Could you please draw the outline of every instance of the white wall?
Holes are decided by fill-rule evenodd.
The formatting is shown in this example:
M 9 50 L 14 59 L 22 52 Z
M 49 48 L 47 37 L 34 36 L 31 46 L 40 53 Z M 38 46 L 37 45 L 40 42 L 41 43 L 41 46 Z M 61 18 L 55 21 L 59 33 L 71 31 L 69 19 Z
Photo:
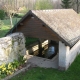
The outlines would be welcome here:
M 65 46 L 65 44 L 60 41 L 59 42 L 59 69 L 62 70 L 66 70 L 68 68 L 66 67 L 67 65 L 66 66 L 67 57 L 69 54 L 69 48 L 70 50 L 69 46 Z
M 65 44 L 60 41 L 59 44 L 59 68 L 60 70 L 64 70 L 68 69 L 68 68 L 72 63 L 74 61 L 76 57 L 80 52 L 80 40 L 71 48 L 71 50 L 69 46 L 65 46 Z
M 11 62 L 15 59 L 18 59 L 19 54 L 23 55 L 26 54 L 25 41 L 25 39 L 22 33 L 16 33 L 12 34 L 2 38 L 0 38 L 0 65 L 3 63 L 7 63 Z
M 80 54 L 80 39 L 70 50 L 69 55 L 67 60 L 67 64 L 71 64 L 75 59 L 78 54 Z

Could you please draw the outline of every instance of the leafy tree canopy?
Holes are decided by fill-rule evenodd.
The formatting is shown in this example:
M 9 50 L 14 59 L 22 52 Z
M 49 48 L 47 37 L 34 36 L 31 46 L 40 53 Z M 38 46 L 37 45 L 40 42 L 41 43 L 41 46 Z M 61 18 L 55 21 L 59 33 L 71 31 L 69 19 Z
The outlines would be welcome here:
M 48 9 L 52 9 L 53 7 L 53 5 L 47 0 L 37 0 L 35 5 L 34 9 L 39 10 Z
M 71 0 L 62 0 L 62 2 L 61 6 L 66 9 L 71 8 Z

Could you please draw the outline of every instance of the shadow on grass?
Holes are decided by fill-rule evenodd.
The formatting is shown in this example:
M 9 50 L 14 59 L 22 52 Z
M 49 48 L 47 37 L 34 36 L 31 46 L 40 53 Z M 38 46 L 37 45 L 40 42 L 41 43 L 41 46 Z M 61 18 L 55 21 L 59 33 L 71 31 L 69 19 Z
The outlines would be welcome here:
M 7 30 L 0 30 L 0 38 L 4 37 L 5 35 L 10 29 L 5 29 Z

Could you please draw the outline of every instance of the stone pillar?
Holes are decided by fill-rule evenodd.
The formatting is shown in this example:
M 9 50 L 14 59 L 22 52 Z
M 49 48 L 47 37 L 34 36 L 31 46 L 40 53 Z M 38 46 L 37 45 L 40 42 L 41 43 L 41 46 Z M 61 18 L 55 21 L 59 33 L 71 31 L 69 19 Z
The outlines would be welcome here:
M 68 63 L 68 59 L 70 47 L 69 46 L 65 46 L 65 44 L 60 41 L 59 42 L 59 70 L 66 70 L 68 68 L 69 64 Z

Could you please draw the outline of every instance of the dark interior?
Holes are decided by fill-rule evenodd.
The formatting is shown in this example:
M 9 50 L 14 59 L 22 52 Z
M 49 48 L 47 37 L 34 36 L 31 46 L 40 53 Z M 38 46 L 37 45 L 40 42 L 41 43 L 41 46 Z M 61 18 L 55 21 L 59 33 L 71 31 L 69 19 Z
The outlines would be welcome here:
M 49 44 L 44 46 L 42 49 L 41 44 L 39 41 L 40 40 L 37 40 L 39 45 L 39 50 L 34 51 L 36 52 L 29 53 L 30 55 L 34 55 L 39 57 L 51 59 L 55 56 L 57 55 L 58 51 L 58 42 L 54 41 L 51 40 Z M 49 49 L 49 47 L 54 47 L 55 49 L 55 51 L 53 55 L 52 53 L 49 57 L 47 54 L 47 53 Z

